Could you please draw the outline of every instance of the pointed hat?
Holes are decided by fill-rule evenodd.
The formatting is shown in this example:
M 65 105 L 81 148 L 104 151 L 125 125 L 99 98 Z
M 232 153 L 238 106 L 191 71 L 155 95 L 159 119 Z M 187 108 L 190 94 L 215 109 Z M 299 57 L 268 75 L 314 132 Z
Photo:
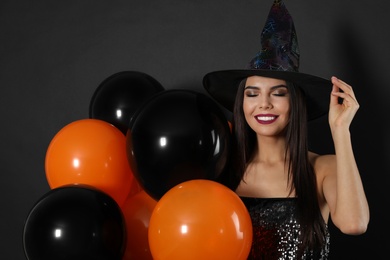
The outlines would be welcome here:
M 328 80 L 315 76 L 299 72 L 299 59 L 300 57 L 297 36 L 292 18 L 282 0 L 275 0 L 270 11 L 261 35 L 261 49 L 249 63 L 246 69 L 227 70 L 210 72 L 204 76 L 203 81 L 204 87 L 213 98 L 227 109 L 233 111 L 236 93 L 240 82 L 245 78 L 251 76 L 261 76 L 280 79 L 294 83 L 294 85 L 299 87 L 305 92 L 308 115 L 308 120 L 313 120 L 327 113 L 329 106 L 329 100 L 325 98 L 330 94 L 332 83 Z

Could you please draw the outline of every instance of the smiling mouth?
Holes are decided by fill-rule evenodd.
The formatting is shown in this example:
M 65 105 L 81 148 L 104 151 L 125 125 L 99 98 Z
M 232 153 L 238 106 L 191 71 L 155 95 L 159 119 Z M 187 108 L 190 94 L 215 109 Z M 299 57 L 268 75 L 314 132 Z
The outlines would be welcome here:
M 262 124 L 269 124 L 274 122 L 277 118 L 277 116 L 257 116 L 255 117 L 258 122 Z

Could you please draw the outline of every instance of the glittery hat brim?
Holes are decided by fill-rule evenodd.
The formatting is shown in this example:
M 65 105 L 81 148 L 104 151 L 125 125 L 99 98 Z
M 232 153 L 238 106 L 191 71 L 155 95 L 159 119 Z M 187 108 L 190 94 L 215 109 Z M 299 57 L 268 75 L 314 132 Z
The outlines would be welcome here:
M 305 92 L 308 115 L 308 120 L 314 120 L 328 113 L 329 107 L 329 97 L 332 87 L 331 81 L 323 78 L 299 72 L 281 71 L 268 70 L 250 69 L 243 69 L 241 70 L 227 70 L 210 72 L 204 76 L 203 81 L 204 87 L 207 91 L 217 102 L 230 111 L 233 111 L 236 93 L 240 82 L 245 78 L 251 76 L 262 76 L 272 78 L 280 79 L 291 82 L 300 87 Z

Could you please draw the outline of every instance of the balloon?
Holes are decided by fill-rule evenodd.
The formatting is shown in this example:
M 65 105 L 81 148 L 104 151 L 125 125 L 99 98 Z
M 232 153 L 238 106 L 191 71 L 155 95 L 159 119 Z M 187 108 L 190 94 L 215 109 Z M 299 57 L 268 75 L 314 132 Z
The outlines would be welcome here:
M 105 79 L 96 89 L 91 99 L 89 109 L 89 117 L 93 119 L 99 119 L 110 123 L 117 127 L 124 135 L 126 134 L 130 120 L 137 109 L 140 105 L 152 96 L 157 93 L 164 90 L 163 86 L 154 78 L 144 73 L 135 71 L 123 71 L 114 74 Z
M 128 198 L 134 195 L 139 193 L 139 192 L 143 191 L 142 187 L 141 187 L 136 178 L 133 178 L 130 186 L 130 190 L 128 194 Z
M 153 210 L 157 203 L 154 199 L 149 196 L 145 191 L 141 191 L 135 195 L 128 198 L 125 203 L 122 207 L 122 211 L 125 219 L 126 224 L 127 236 L 128 237 L 125 251 L 124 255 L 123 260 L 140 259 L 146 260 L 148 259 L 153 260 L 149 247 L 148 238 L 148 231 L 150 219 Z
M 208 259 L 241 260 L 247 259 L 250 251 L 253 235 L 251 219 L 245 206 L 239 197 L 231 190 L 219 183 L 209 180 L 191 180 L 182 183 L 174 187 L 170 190 L 159 200 L 152 213 L 148 232 L 149 244 L 153 259 L 158 260 L 179 260 L 183 259 L 190 260 Z
M 96 259 L 107 260 L 121 259 L 126 241 L 125 225 L 121 210 L 115 201 L 108 195 L 92 187 L 84 185 L 65 185 L 65 186 L 50 190 L 37 202 L 31 210 L 25 222 L 23 237 L 24 251 L 28 260 L 51 260 L 55 259 L 74 260 Z
M 93 186 L 105 192 L 114 198 L 119 205 L 123 204 L 127 198 L 130 188 L 134 176 L 128 162 L 126 152 L 126 138 L 116 127 L 104 121 L 95 119 L 82 119 L 71 123 L 62 128 L 53 138 L 48 147 L 45 160 L 45 166 L 46 176 L 51 189 L 68 184 L 84 184 Z
M 214 101 L 206 95 L 188 90 L 167 90 L 156 95 L 143 105 L 134 116 L 130 123 L 126 137 L 127 141 L 127 153 L 130 165 L 136 178 L 144 190 L 154 199 L 159 200 L 163 194 L 176 185 L 187 180 L 198 179 L 206 179 L 213 180 L 217 178 L 225 167 L 230 146 L 230 130 L 226 119 L 222 111 Z

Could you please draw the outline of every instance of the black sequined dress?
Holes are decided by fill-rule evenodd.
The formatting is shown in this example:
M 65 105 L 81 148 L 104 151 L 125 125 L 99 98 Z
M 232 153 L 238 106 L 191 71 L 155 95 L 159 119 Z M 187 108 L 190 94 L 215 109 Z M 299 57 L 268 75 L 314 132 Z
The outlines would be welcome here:
M 300 238 L 301 227 L 297 217 L 297 198 L 257 198 L 241 197 L 248 210 L 252 221 L 253 231 L 253 238 L 252 247 L 248 259 L 262 259 L 273 260 L 298 259 L 298 247 L 302 242 Z M 327 227 L 325 237 L 326 242 L 322 249 L 317 252 L 306 250 L 300 259 L 304 259 L 323 260 L 328 259 L 330 243 L 330 235 Z

